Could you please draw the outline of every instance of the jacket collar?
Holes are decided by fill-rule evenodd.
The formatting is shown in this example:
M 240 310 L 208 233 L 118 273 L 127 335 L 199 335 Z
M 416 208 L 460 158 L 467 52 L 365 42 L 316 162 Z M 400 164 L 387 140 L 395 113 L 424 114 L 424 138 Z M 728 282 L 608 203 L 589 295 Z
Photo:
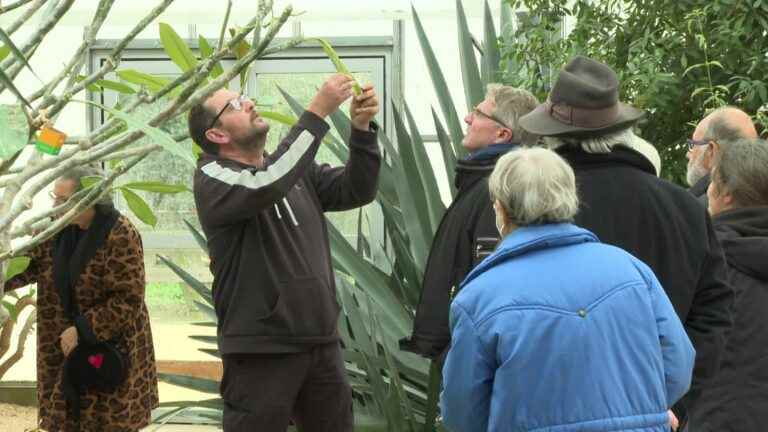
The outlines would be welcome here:
M 474 157 L 458 160 L 455 170 L 454 185 L 459 190 L 469 186 L 478 180 L 489 176 L 499 158 L 509 151 L 518 148 L 518 144 L 505 144 L 491 145 L 473 153 Z M 490 149 L 480 157 L 477 156 L 482 150 Z
M 640 170 L 650 174 L 656 176 L 656 172 L 654 166 L 643 156 L 638 152 L 629 148 L 621 146 L 615 146 L 611 152 L 602 154 L 592 153 L 587 153 L 578 148 L 568 145 L 559 147 L 555 150 L 560 156 L 567 160 L 574 169 L 588 169 L 601 168 L 615 166 L 629 166 Z
M 481 262 L 478 266 L 473 269 L 462 283 L 462 287 L 481 274 L 493 267 L 509 259 L 534 251 L 588 242 L 599 242 L 598 238 L 589 231 L 569 223 L 527 226 L 518 228 L 504 238 L 495 251 Z

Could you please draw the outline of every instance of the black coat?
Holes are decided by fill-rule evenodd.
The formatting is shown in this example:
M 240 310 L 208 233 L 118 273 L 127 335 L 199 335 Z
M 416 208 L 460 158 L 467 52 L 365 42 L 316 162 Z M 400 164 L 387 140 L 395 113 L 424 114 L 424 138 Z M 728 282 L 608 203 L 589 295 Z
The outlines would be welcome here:
M 654 175 L 654 169 L 639 153 L 619 147 L 608 154 L 589 154 L 569 147 L 559 149 L 558 153 L 566 159 L 574 169 L 581 205 L 575 223 L 595 233 L 602 242 L 614 245 L 626 250 L 649 265 L 662 284 L 685 328 L 697 352 L 693 381 L 693 387 L 714 376 L 718 370 L 725 343 L 725 334 L 731 325 L 730 309 L 733 301 L 733 291 L 727 283 L 724 258 L 706 209 L 686 190 Z M 696 393 L 691 392 L 675 410 L 679 415 L 685 417 L 685 406 L 696 402 Z
M 450 302 L 455 295 L 462 280 L 483 257 L 494 249 L 499 239 L 499 234 L 495 226 L 495 217 L 488 187 L 488 179 L 498 157 L 480 160 L 463 160 L 458 162 L 455 175 L 457 194 L 453 202 L 447 210 L 434 237 L 423 280 L 422 292 L 417 309 L 412 337 L 401 341 L 401 348 L 434 359 L 442 357 L 450 343 L 449 314 Z
M 734 325 L 729 335 L 720 371 L 712 383 L 704 387 L 700 400 L 692 409 L 690 416 L 690 431 L 695 432 L 756 432 L 766 430 L 768 422 L 768 355 L 768 206 L 738 209 L 724 212 L 714 218 L 715 230 L 722 243 L 729 269 L 729 279 L 736 293 L 734 305 Z

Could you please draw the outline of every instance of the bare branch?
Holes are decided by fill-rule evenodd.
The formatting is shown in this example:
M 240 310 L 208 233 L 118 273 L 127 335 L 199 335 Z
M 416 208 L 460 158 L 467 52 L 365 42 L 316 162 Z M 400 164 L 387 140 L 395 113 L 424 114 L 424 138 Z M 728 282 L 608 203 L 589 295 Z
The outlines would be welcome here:
M 48 0 L 35 0 L 35 2 L 26 9 L 23 14 L 6 29 L 6 32 L 10 35 L 12 34 L 25 23 L 29 20 L 29 18 L 37 12 L 37 10 Z
M 217 51 L 221 51 L 223 47 L 225 36 L 226 29 L 228 24 L 231 10 L 232 6 L 232 0 L 228 0 L 227 6 L 224 19 L 221 27 L 219 39 L 217 49 Z
M 19 49 L 25 56 L 30 57 L 43 39 L 55 26 L 63 16 L 70 8 L 75 0 L 62 0 L 49 18 L 41 24 L 35 32 Z M 24 63 L 20 61 L 14 56 L 8 56 L 0 65 L 0 69 L 4 70 L 12 81 L 24 67 Z M 0 92 L 5 89 L 5 86 L 0 86 Z
M 34 312 L 28 316 L 24 325 L 20 331 L 15 352 L 0 365 L 0 380 L 6 372 L 22 358 L 26 342 L 34 324 L 36 323 L 37 317 Z M 22 310 L 27 306 L 36 306 L 36 301 L 29 296 L 24 296 L 16 303 L 17 311 L 17 317 L 20 315 Z M 6 327 L 12 330 L 16 323 L 15 319 L 12 323 L 8 323 L 3 327 L 1 345 L 6 337 Z M 9 330 L 8 335 L 8 343 L 4 350 L 0 345 L 0 357 L 6 352 L 10 346 L 10 336 L 11 332 Z M 27 302 L 28 297 L 31 301 Z
M 115 0 L 100 0 L 99 4 L 84 39 L 81 44 L 65 67 L 48 83 L 29 97 L 27 101 L 32 102 L 43 96 L 46 97 L 40 107 L 45 107 L 48 97 L 59 84 L 75 69 L 77 65 L 83 62 L 84 56 L 88 49 L 93 43 L 97 34 L 104 22 L 113 5 Z M 71 74 L 76 76 L 76 73 Z
M 2 14 L 8 12 L 24 5 L 30 2 L 32 0 L 18 0 L 17 2 L 9 4 L 8 6 L 0 6 L 0 14 Z

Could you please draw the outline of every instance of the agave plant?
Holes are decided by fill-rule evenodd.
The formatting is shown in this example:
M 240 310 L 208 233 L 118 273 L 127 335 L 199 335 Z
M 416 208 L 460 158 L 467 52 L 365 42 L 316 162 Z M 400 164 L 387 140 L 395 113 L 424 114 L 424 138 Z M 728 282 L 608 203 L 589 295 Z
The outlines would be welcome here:
M 354 393 L 357 430 L 426 431 L 440 430 L 437 404 L 440 385 L 440 369 L 426 360 L 399 349 L 398 341 L 410 334 L 430 246 L 445 209 L 438 188 L 438 179 L 427 155 L 421 136 L 408 106 L 393 101 L 395 144 L 382 132 L 378 138 L 386 156 L 380 175 L 380 186 L 375 203 L 359 211 L 357 241 L 353 246 L 330 222 L 328 226 L 334 268 L 337 276 L 338 297 L 344 310 L 339 323 L 347 369 Z M 490 8 L 485 4 L 484 43 L 480 43 L 470 34 L 461 1 L 456 0 L 457 20 L 461 61 L 467 106 L 473 106 L 484 99 L 484 85 L 497 79 L 499 51 Z M 446 128 L 433 108 L 432 112 L 447 174 L 452 175 L 457 159 L 464 156 L 462 127 L 447 85 L 417 12 L 413 9 L 413 18 L 419 40 L 442 111 Z M 350 119 L 338 110 L 330 118 L 339 138 L 329 133 L 324 142 L 341 161 L 347 160 Z M 161 257 L 164 262 L 202 298 L 197 304 L 212 320 L 200 325 L 213 325 L 215 320 L 210 289 L 171 261 Z M 162 380 L 213 394 L 218 392 L 217 383 L 204 379 L 161 374 Z M 290 125 L 303 110 L 302 105 L 288 93 L 279 89 L 293 113 L 264 113 L 265 117 Z M 204 237 L 187 222 L 193 235 L 204 250 L 206 246 Z M 204 407 L 218 408 L 222 403 L 214 397 L 201 403 Z M 215 344 L 215 337 L 191 336 L 197 340 Z M 194 403 L 167 403 L 180 409 Z M 218 356 L 213 346 L 202 351 Z M 380 226 L 369 221 L 381 221 Z

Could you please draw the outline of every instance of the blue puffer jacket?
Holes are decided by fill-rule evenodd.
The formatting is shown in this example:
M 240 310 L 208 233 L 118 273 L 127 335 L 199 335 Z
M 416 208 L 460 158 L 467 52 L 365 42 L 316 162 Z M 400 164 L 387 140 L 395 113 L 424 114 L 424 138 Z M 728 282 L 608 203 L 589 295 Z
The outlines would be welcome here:
M 505 238 L 496 251 L 475 268 L 464 281 L 463 288 L 451 305 L 452 345 L 443 370 L 444 380 L 441 407 L 445 424 L 451 432 L 519 431 L 556 432 L 669 431 L 667 409 L 686 392 L 690 384 L 695 352 L 670 302 L 652 271 L 644 264 L 623 250 L 600 243 L 592 233 L 569 223 L 519 228 Z

